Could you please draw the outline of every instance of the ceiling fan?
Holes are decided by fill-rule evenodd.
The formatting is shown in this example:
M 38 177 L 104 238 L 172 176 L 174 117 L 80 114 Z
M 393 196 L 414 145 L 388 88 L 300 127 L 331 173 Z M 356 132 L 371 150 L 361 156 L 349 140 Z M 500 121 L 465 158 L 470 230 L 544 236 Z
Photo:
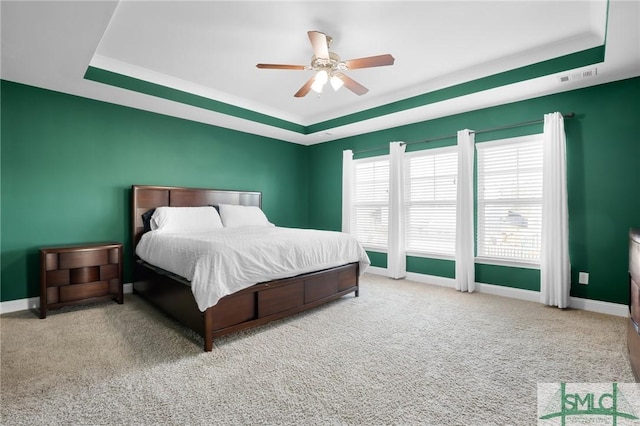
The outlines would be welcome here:
M 325 84 L 329 81 L 334 90 L 338 90 L 343 85 L 357 95 L 362 95 L 368 92 L 367 88 L 346 75 L 343 71 L 372 67 L 393 65 L 394 59 L 392 55 L 386 54 L 343 61 L 338 54 L 329 50 L 333 39 L 320 31 L 307 31 L 314 51 L 314 55 L 309 65 L 264 64 L 258 63 L 256 68 L 265 69 L 292 70 L 312 70 L 316 72 L 294 95 L 294 97 L 304 97 L 311 90 L 321 93 Z

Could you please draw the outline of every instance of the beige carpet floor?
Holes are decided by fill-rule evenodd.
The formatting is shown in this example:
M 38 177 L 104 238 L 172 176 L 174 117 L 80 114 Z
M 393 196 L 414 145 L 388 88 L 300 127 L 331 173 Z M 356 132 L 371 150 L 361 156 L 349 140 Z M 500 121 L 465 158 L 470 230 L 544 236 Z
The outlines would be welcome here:
M 212 353 L 202 353 L 202 340 L 195 334 L 168 319 L 134 295 L 127 295 L 124 305 L 105 303 L 53 311 L 44 321 L 28 310 L 0 316 L 1 395 L 1 424 L 6 425 L 101 424 L 208 424 L 231 425 L 273 424 L 382 425 L 529 425 L 537 423 L 537 383 L 633 381 L 625 341 L 625 319 L 582 311 L 551 308 L 538 304 L 482 294 L 463 294 L 450 289 L 365 274 L 359 299 L 348 296 L 323 307 L 253 330 L 218 339 Z

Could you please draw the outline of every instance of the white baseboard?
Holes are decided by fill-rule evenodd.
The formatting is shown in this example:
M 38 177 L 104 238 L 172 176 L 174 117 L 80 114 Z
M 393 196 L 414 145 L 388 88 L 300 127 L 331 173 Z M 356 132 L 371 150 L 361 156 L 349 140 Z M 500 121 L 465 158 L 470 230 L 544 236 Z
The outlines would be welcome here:
M 571 297 L 569 304 L 571 308 L 584 310 L 617 316 L 626 317 L 629 313 L 627 305 L 615 303 L 581 298 Z M 485 283 L 476 283 L 476 292 L 534 302 L 539 302 L 539 292 Z M 0 314 L 39 308 L 39 297 L 0 302 Z M 451 278 L 408 272 L 406 279 L 417 282 L 451 288 L 455 289 L 455 280 Z M 378 267 L 369 266 L 366 272 L 374 275 L 387 276 L 387 269 Z M 133 288 L 132 283 L 127 283 L 123 285 L 123 293 L 132 293 Z
M 31 297 L 33 298 L 28 298 L 9 301 L 3 302 L 0 303 L 0 314 L 8 313 L 13 312 L 25 310 L 38 309 L 40 304 L 40 300 L 39 297 Z M 123 293 L 132 293 L 133 288 L 132 283 L 123 284 Z
M 583 310 L 623 317 L 627 317 L 629 313 L 628 305 L 574 297 L 570 297 L 569 304 L 570 308 Z M 476 291 L 481 293 L 511 298 L 534 302 L 540 302 L 540 293 L 537 291 L 527 290 L 486 283 L 476 283 Z M 422 274 L 419 273 L 407 272 L 406 279 L 417 282 L 433 285 L 441 286 L 455 289 L 455 280 L 451 278 Z M 383 268 L 370 266 L 366 272 L 376 275 L 387 276 L 387 269 Z
M 455 280 L 450 278 L 417 273 L 407 272 L 406 279 L 417 282 L 455 289 Z
M 374 275 L 387 276 L 387 269 L 385 268 L 378 267 L 372 266 L 368 266 L 366 270 L 366 273 L 370 273 Z
M 571 308 L 578 309 L 625 317 L 629 316 L 629 308 L 627 305 L 609 302 L 587 299 L 572 297 L 571 296 L 569 304 Z
M 0 303 L 0 314 L 25 310 L 36 309 L 39 307 L 39 296 L 30 298 L 7 301 Z

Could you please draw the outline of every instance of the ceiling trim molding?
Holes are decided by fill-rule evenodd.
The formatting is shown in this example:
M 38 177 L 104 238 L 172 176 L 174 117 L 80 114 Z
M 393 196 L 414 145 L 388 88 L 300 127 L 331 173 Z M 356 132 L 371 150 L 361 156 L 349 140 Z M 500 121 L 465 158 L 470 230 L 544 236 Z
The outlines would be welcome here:
M 85 79 L 169 100 L 232 116 L 302 134 L 306 134 L 306 127 L 302 125 L 268 115 L 181 90 L 143 80 L 89 65 L 84 75 Z
M 574 69 L 604 62 L 606 44 L 543 61 L 436 90 L 332 119 L 306 126 L 192 93 L 107 70 L 94 66 L 89 66 L 84 75 L 85 79 L 185 104 L 215 112 L 293 132 L 303 135 L 307 135 L 380 117 L 476 93 Z
M 569 70 L 604 62 L 605 54 L 605 44 L 596 47 L 510 70 L 433 91 L 366 110 L 307 126 L 307 134 L 313 133 L 406 110 L 504 86 Z

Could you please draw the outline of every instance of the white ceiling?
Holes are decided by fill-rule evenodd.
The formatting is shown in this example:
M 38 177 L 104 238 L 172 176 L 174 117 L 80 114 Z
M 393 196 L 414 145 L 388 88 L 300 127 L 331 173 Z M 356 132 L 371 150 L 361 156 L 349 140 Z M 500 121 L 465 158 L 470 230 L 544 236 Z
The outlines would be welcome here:
M 465 111 L 640 75 L 640 1 L 409 1 L 251 1 L 121 1 L 17 2 L 1 1 L 2 47 L 0 75 L 3 79 L 249 132 L 306 145 Z M 305 126 L 341 117 L 440 89 L 606 44 L 605 61 L 587 68 L 597 68 L 597 76 L 561 84 L 556 73 L 381 116 L 377 116 L 305 134 L 88 80 L 83 77 L 90 66 L 184 91 Z M 313 53 L 307 34 L 309 30 L 319 30 L 333 37 L 332 51 L 347 59 L 390 53 L 396 58 L 393 66 L 347 71 L 348 75 L 371 90 L 361 97 L 343 88 L 335 92 L 328 86 L 320 96 L 311 91 L 304 99 L 292 96 L 312 75 L 310 71 L 257 70 L 257 62 L 308 65 Z

